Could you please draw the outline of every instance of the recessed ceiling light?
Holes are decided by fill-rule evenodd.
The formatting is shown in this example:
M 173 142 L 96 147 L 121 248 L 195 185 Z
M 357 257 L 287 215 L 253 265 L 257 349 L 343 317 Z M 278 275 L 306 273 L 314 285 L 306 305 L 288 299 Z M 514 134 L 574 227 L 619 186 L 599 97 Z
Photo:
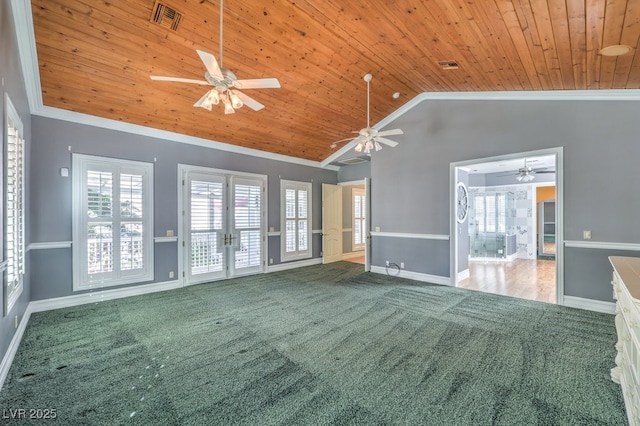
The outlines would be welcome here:
M 398 99 L 400 97 L 400 93 L 399 92 L 395 92 L 395 94 L 394 92 L 392 96 L 393 98 L 394 99 Z
M 630 46 L 624 45 L 612 45 L 604 48 L 599 51 L 600 54 L 604 56 L 611 56 L 609 57 L 621 56 L 630 53 L 632 49 Z

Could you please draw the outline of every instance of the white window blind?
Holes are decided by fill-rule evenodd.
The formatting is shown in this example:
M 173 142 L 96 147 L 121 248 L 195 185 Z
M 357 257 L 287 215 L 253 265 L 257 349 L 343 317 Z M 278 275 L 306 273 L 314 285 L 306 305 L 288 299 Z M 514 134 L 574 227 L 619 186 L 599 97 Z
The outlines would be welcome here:
M 282 245 L 281 256 L 282 261 L 311 257 L 311 220 L 310 216 L 311 208 L 311 183 L 281 180 L 281 187 L 282 208 L 281 243 Z
M 496 203 L 494 195 L 486 195 L 485 198 L 485 214 L 486 232 L 496 232 Z
M 363 249 L 365 242 L 365 210 L 366 212 L 364 190 L 356 188 L 354 188 L 352 192 L 353 196 L 353 235 L 354 239 L 353 241 L 354 249 Z
M 477 232 L 486 232 L 485 221 L 485 200 L 484 196 L 477 195 L 474 197 L 475 213 L 475 219 L 477 226 Z
M 235 249 L 234 256 L 236 269 L 251 267 L 256 266 L 260 266 L 262 255 L 262 247 L 261 240 L 262 208 L 261 204 L 262 198 L 262 186 L 258 184 L 234 184 L 234 228 L 239 236 L 239 241 L 233 241 Z
M 475 220 L 477 227 L 477 232 L 505 232 L 506 228 L 506 199 L 504 194 L 488 195 L 474 195 Z
M 129 283 L 153 280 L 153 241 L 152 210 L 153 202 L 152 189 L 153 164 L 81 155 L 73 155 L 73 206 L 74 218 L 73 251 L 74 263 L 79 266 L 74 268 L 74 290 L 111 286 Z
M 506 232 L 506 198 L 505 194 L 498 194 L 496 199 L 497 219 L 497 232 Z
M 191 274 L 200 274 L 221 271 L 224 265 L 223 260 L 222 242 L 221 240 L 223 224 L 223 193 L 224 187 L 222 182 L 210 182 L 191 180 L 190 213 L 191 220 L 190 229 L 191 259 Z
M 24 148 L 25 142 L 22 135 L 22 123 L 15 109 L 7 96 L 7 125 L 6 170 L 6 250 L 7 256 L 5 313 L 9 312 L 15 304 L 23 290 L 23 278 L 25 270 L 25 214 L 24 210 L 25 190 L 24 185 L 25 165 Z

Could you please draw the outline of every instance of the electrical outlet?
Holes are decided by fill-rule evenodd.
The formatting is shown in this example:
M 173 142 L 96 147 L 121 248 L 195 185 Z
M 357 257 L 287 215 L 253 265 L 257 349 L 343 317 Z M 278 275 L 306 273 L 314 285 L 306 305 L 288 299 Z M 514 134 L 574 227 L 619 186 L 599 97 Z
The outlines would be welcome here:
M 388 260 L 385 262 L 387 267 L 391 264 L 390 263 Z
M 270 258 L 269 260 L 269 264 L 273 264 L 273 258 Z
M 404 262 L 401 262 L 400 264 L 400 268 L 403 269 L 404 269 Z
M 169 277 L 170 279 L 174 278 L 174 271 L 170 271 L 169 273 Z
M 174 231 L 172 230 L 167 230 L 166 232 L 166 236 L 169 237 L 173 237 L 174 235 Z
M 583 233 L 583 239 L 586 240 L 591 240 L 592 237 L 591 230 L 584 230 Z
M 379 227 L 375 227 L 375 232 L 380 232 L 381 230 L 381 228 Z

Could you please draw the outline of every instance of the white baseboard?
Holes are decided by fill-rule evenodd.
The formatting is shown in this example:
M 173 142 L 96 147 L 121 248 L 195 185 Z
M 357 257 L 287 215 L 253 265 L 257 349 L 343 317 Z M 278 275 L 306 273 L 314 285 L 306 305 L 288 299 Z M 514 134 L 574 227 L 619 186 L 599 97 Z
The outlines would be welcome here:
M 611 302 L 606 302 L 597 300 L 565 295 L 563 305 L 565 306 L 587 310 L 603 313 L 611 314 L 615 314 L 615 303 Z
M 4 356 L 0 365 L 0 390 L 2 390 L 11 365 L 16 354 L 26 328 L 29 319 L 32 312 L 31 304 L 28 304 L 16 331 Z
M 470 269 L 468 269 L 458 272 L 457 277 L 457 281 L 458 283 L 463 280 L 469 278 L 470 274 Z
M 443 285 L 451 286 L 451 279 L 448 277 L 439 276 L 415 272 L 404 270 L 400 270 L 396 276 L 396 269 L 390 269 L 390 274 L 388 275 L 411 279 L 424 282 Z M 379 274 L 387 275 L 386 267 L 376 266 L 371 265 L 371 272 Z
M 183 287 L 178 280 L 142 285 L 117 289 L 112 289 L 55 298 L 33 301 L 29 305 L 31 312 L 38 312 L 69 307 L 98 302 L 146 294 L 175 289 Z
M 282 271 L 302 267 L 315 265 L 322 264 L 322 258 L 313 258 L 311 259 L 283 263 L 275 265 L 270 265 L 267 269 L 266 273 Z

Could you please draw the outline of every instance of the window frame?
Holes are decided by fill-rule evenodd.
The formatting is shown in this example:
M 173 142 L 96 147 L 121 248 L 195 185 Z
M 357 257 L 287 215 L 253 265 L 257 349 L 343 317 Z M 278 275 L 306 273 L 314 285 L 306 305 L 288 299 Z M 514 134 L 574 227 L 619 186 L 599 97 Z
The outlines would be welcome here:
M 0 223 L 4 230 L 4 241 L 0 243 L 0 248 L 4 258 L 3 267 L 5 275 L 4 285 L 5 317 L 13 309 L 23 292 L 26 257 L 25 240 L 26 235 L 25 218 L 25 209 L 26 192 L 25 188 L 26 158 L 25 148 L 26 142 L 22 136 L 24 132 L 23 124 L 8 95 L 5 93 L 5 116 L 4 135 L 5 143 L 2 151 L 4 168 L 3 181 L 5 208 L 4 215 L 0 215 Z M 15 174 L 19 173 L 15 197 L 10 197 L 9 186 L 9 174 L 11 170 L 9 163 L 11 159 L 9 152 L 9 128 L 11 122 L 16 132 L 15 136 L 18 140 L 16 167 L 13 170 Z M 13 238 L 18 240 L 14 251 L 14 258 L 9 257 L 9 230 L 11 223 L 9 212 L 10 207 L 17 205 L 18 210 L 17 214 L 10 215 L 18 221 L 12 225 L 18 228 L 18 235 Z M 11 268 L 17 268 L 17 278 L 11 292 L 9 291 Z
M 153 183 L 154 167 L 153 163 L 79 154 L 72 154 L 72 161 L 72 208 L 73 224 L 72 231 L 73 265 L 73 292 L 105 287 L 111 287 L 154 280 L 154 255 L 153 196 L 154 188 Z M 112 213 L 110 222 L 112 227 L 113 271 L 104 274 L 96 273 L 94 279 L 88 271 L 87 252 L 87 235 L 86 230 L 92 220 L 88 218 L 87 196 L 88 183 L 86 177 L 88 171 L 112 173 Z M 121 269 L 120 265 L 121 257 L 121 225 L 136 222 L 142 225 L 143 268 Z M 121 200 L 120 195 L 121 175 L 132 174 L 142 176 L 142 218 L 120 217 Z
M 281 230 L 280 234 L 281 256 L 281 262 L 311 258 L 312 256 L 312 183 L 308 182 L 293 181 L 281 179 L 280 191 L 281 203 Z M 299 249 L 299 239 L 296 237 L 296 250 L 292 252 L 287 252 L 286 248 L 287 234 L 287 230 L 286 225 L 287 219 L 295 221 L 296 225 L 295 235 L 298 236 L 298 224 L 300 220 L 306 220 L 299 217 L 299 206 L 298 195 L 299 191 L 307 191 L 307 218 L 306 216 L 307 226 L 306 234 L 307 242 L 307 247 L 304 251 Z M 296 194 L 295 199 L 295 218 L 287 218 L 286 209 L 286 189 L 294 189 Z

